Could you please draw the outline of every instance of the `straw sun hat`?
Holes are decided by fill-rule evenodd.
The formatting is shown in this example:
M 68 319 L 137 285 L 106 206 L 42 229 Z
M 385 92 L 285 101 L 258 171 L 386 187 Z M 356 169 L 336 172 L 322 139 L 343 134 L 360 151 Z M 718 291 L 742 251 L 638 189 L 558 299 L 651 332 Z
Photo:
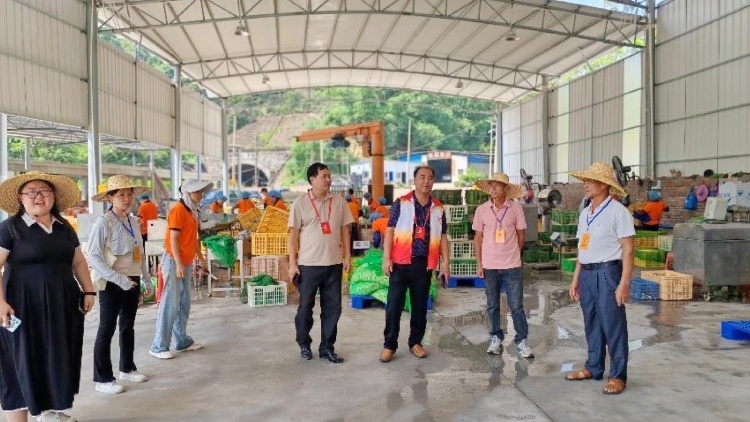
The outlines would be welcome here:
M 0 184 L 0 208 L 12 215 L 17 213 L 21 205 L 18 196 L 19 191 L 22 186 L 28 182 L 36 180 L 45 181 L 54 187 L 55 193 L 55 201 L 60 212 L 62 212 L 74 206 L 81 199 L 81 193 L 75 181 L 65 176 L 48 174 L 36 171 L 29 171 L 29 172 L 12 177 Z
M 144 186 L 135 185 L 127 175 L 115 175 L 108 178 L 107 183 L 106 190 L 93 196 L 91 199 L 97 202 L 109 202 L 109 197 L 108 192 L 131 188 L 133 189 L 133 194 L 137 196 L 149 190 Z
M 610 186 L 610 191 L 613 192 L 622 197 L 628 196 L 626 192 L 618 182 L 616 179 L 613 167 L 603 162 L 594 162 L 587 170 L 581 171 L 570 172 L 570 175 L 582 181 L 587 180 L 595 180 Z
M 504 173 L 496 171 L 490 179 L 482 179 L 475 182 L 475 186 L 487 193 L 489 193 L 490 186 L 490 182 L 499 182 L 504 184 L 507 186 L 506 195 L 507 198 L 512 199 L 522 198 L 524 194 L 523 189 L 520 185 L 516 185 L 511 183 L 508 176 Z

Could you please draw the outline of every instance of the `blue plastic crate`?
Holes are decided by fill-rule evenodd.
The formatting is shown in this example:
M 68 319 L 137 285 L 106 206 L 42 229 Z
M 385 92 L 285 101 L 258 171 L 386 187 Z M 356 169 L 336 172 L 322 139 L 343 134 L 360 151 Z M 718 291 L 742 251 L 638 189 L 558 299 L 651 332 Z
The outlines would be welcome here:
M 460 286 L 465 286 L 477 288 L 484 288 L 484 279 L 476 277 L 453 277 L 453 276 L 448 279 L 447 287 L 454 288 Z
M 354 309 L 364 309 L 371 306 L 377 306 L 385 308 L 387 306 L 372 296 L 352 295 L 351 298 L 351 307 Z M 432 309 L 432 298 L 428 297 L 427 309 L 430 310 Z
M 750 321 L 721 321 L 721 337 L 730 340 L 750 340 Z
M 655 282 L 638 278 L 632 278 L 630 286 L 630 297 L 637 300 L 659 300 L 659 285 Z

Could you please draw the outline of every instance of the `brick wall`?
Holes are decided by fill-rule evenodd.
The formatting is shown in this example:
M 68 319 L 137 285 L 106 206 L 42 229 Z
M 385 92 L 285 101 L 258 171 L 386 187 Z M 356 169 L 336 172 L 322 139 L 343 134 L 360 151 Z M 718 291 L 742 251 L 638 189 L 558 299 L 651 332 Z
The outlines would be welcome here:
M 703 215 L 705 204 L 699 202 L 697 211 L 683 210 L 684 200 L 691 187 L 706 184 L 710 189 L 722 180 L 729 180 L 737 183 L 750 181 L 750 177 L 745 176 L 741 178 L 715 179 L 700 177 L 693 178 L 685 177 L 666 177 L 660 178 L 662 199 L 671 207 L 669 212 L 664 213 L 661 223 L 671 225 L 681 222 L 685 222 L 694 216 Z M 569 184 L 554 184 L 553 188 L 559 190 L 563 198 L 562 209 L 577 209 L 583 198 L 583 185 L 579 182 Z M 644 186 L 639 186 L 638 181 L 631 180 L 626 189 L 631 198 L 631 203 L 634 204 L 646 202 L 648 189 Z

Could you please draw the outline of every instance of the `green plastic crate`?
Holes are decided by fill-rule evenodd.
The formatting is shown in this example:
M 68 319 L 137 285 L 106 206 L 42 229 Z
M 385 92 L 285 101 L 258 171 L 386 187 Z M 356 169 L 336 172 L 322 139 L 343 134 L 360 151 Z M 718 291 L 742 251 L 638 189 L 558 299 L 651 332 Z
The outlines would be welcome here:
M 577 261 L 577 260 L 576 256 L 571 258 L 566 258 L 561 261 L 561 268 L 563 272 L 570 273 L 574 273 Z
M 577 226 L 579 215 L 578 211 L 574 210 L 552 210 L 550 214 L 551 221 L 558 224 L 563 225 L 576 224 Z
M 547 243 L 551 242 L 550 235 L 551 237 L 551 232 L 539 232 L 538 235 L 538 240 L 541 242 Z
M 575 236 L 577 232 L 578 226 L 577 224 L 565 224 L 561 225 L 553 222 L 551 230 L 554 232 L 559 232 L 571 236 Z
M 635 238 L 657 238 L 660 236 L 665 235 L 668 233 L 665 231 L 658 231 L 640 230 L 636 230 L 636 233 Z
M 534 250 L 525 250 L 523 254 L 523 262 L 526 263 L 533 263 L 538 262 L 538 251 Z
M 442 203 L 446 205 L 462 205 L 461 190 L 432 190 L 432 196 Z
M 457 240 L 469 240 L 469 233 L 470 225 L 466 222 L 459 223 L 447 223 L 447 233 L 448 239 L 452 241 Z
M 485 202 L 489 199 L 489 194 L 483 191 L 479 190 L 465 190 L 466 205 L 479 205 Z
M 649 248 L 637 248 L 635 251 L 635 257 L 636 257 L 645 261 L 661 262 L 662 264 L 666 259 L 666 255 L 665 251 Z
M 537 262 L 547 262 L 551 260 L 551 251 L 539 250 L 537 250 Z

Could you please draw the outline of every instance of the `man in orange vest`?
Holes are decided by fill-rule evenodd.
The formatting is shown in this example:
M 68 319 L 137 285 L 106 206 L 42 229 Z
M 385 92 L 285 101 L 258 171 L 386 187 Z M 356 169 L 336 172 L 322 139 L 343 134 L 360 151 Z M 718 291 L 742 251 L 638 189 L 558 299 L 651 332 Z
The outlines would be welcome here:
M 288 208 L 284 201 L 280 198 L 282 197 L 281 192 L 280 192 L 276 190 L 272 190 L 269 194 L 269 196 L 271 199 L 271 205 L 269 205 L 282 210 L 288 210 Z

